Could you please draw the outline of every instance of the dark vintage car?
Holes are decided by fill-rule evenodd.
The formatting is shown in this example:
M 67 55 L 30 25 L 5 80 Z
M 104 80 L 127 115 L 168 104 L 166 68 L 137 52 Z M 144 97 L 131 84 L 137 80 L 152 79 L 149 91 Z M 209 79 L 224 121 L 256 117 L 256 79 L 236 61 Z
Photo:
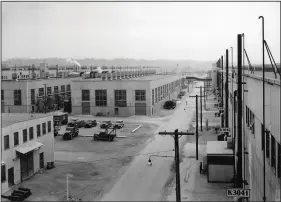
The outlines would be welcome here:
M 63 140 L 72 140 L 73 138 L 78 136 L 79 132 L 79 131 L 78 127 L 66 127 L 66 131 L 63 136 Z
M 113 125 L 117 127 L 116 128 L 120 129 L 124 127 L 124 122 L 121 120 L 119 120 L 113 123 Z
M 74 119 L 70 121 L 67 125 L 68 127 L 72 127 L 77 126 L 79 128 L 80 128 L 84 127 L 85 123 L 85 121 L 84 120 Z
M 96 120 L 89 120 L 85 121 L 84 129 L 85 128 L 91 128 L 96 126 L 97 124 Z
M 174 101 L 166 101 L 164 105 L 164 109 L 174 109 L 176 106 L 176 102 Z
M 109 141 L 113 141 L 116 136 L 116 135 L 105 133 L 107 132 L 101 132 L 94 134 L 93 139 L 96 140 Z
M 112 122 L 110 121 L 104 121 L 100 124 L 100 128 L 105 129 L 111 126 L 112 126 Z

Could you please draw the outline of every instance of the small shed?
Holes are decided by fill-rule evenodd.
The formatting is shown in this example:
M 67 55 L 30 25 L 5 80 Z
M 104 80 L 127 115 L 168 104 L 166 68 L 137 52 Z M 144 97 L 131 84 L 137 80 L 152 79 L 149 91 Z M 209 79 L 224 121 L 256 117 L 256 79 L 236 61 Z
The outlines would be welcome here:
M 208 177 L 207 175 L 208 182 L 217 182 L 228 183 L 232 182 L 234 174 L 234 164 L 233 151 L 232 149 L 227 147 L 227 141 L 208 141 L 207 144 L 207 159 Z

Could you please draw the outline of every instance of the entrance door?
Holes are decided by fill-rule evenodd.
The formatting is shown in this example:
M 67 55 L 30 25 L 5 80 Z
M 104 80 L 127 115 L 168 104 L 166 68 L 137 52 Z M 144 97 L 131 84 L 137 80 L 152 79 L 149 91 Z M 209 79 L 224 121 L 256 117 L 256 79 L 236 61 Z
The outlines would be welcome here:
M 20 159 L 21 169 L 21 179 L 22 181 L 26 179 L 34 173 L 33 155 L 33 151 L 29 152 L 25 154 L 21 155 Z
M 42 152 L 43 153 L 40 153 L 39 158 L 40 166 L 39 164 L 40 169 L 43 168 L 44 168 L 44 152 Z
M 82 102 L 82 114 L 89 115 L 90 113 L 90 102 Z
M 115 108 L 115 115 L 119 115 L 119 108 Z
M 135 106 L 135 115 L 146 115 L 146 103 L 136 103 Z
M 14 167 L 10 168 L 8 170 L 8 185 L 9 187 L 13 185 L 14 185 Z

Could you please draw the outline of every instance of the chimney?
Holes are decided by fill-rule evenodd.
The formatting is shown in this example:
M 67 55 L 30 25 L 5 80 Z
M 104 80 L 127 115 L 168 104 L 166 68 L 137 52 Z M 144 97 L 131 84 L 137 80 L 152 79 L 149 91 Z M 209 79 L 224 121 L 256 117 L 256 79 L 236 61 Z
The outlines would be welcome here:
M 134 77 L 132 75 L 132 71 L 129 71 L 129 78 L 130 78 Z
M 120 72 L 121 76 L 121 79 L 125 79 L 125 72 L 123 71 Z
M 102 73 L 101 78 L 102 76 L 102 80 L 107 80 L 107 74 L 106 73 Z
M 59 76 L 59 72 L 58 74 L 59 70 L 58 63 L 56 66 L 56 76 L 57 78 Z

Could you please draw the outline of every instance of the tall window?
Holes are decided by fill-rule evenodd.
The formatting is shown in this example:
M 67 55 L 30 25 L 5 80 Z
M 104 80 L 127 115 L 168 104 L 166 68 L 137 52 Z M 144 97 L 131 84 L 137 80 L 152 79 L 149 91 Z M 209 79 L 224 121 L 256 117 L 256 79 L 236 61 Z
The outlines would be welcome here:
M 107 106 L 107 90 L 95 90 L 95 102 L 96 106 Z
M 61 92 L 65 92 L 65 85 L 62 85 L 61 88 Z
M 66 88 L 67 91 L 71 91 L 71 85 L 69 83 Z
M 51 132 L 51 121 L 48 121 L 48 133 Z
M 14 146 L 20 145 L 19 144 L 19 134 L 20 133 L 16 132 L 14 134 Z
M 126 90 L 115 90 L 115 106 L 121 107 L 125 107 L 127 106 L 126 95 Z
M 47 87 L 47 95 L 51 95 L 52 93 L 52 88 L 51 87 Z
M 269 158 L 270 150 L 270 133 L 267 129 L 266 131 L 266 157 Z
M 272 166 L 275 171 L 276 169 L 276 143 L 275 139 L 273 135 L 271 135 L 271 166 Z
M 158 101 L 157 97 L 158 98 L 157 88 L 155 88 L 155 103 L 159 102 Z
M 152 89 L 152 105 L 154 105 L 154 89 Z
M 4 150 L 11 148 L 9 146 L 9 135 L 5 135 L 4 138 Z
M 1 90 L 1 101 L 4 101 L 4 90 Z
M 46 123 L 42 123 L 42 133 L 43 135 L 46 134 Z
M 14 105 L 22 105 L 22 103 L 21 90 L 14 90 Z
M 44 96 L 44 88 L 39 88 L 39 94 L 40 98 L 42 96 Z
M 144 90 L 135 90 L 135 100 L 138 101 L 145 101 L 146 99 L 146 95 L 145 97 L 146 91 Z
M 90 101 L 90 90 L 82 90 L 82 101 Z
M 162 100 L 160 99 L 160 95 L 161 91 L 160 92 L 160 87 L 158 87 L 158 101 Z
M 54 86 L 54 93 L 57 94 L 59 93 L 58 86 Z
M 6 180 L 6 166 L 5 165 L 1 165 L 1 183 L 5 182 Z
M 31 89 L 31 104 L 34 105 L 35 103 L 35 89 Z
M 23 132 L 23 143 L 27 142 L 28 137 L 27 136 L 27 129 L 24 129 Z
M 40 137 L 41 135 L 41 127 L 39 123 L 36 127 L 37 131 L 37 137 Z
M 34 132 L 33 127 L 29 127 L 29 140 L 32 140 L 34 137 Z

